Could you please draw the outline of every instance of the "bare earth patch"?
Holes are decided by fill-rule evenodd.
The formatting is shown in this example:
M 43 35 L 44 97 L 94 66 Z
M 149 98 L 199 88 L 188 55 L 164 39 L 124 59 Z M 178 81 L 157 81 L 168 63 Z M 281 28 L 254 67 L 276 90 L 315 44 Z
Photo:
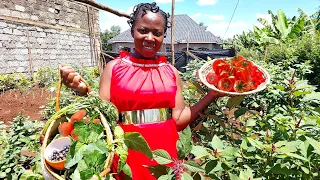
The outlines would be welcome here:
M 25 110 L 21 114 L 25 117 L 29 117 L 30 120 L 40 120 L 43 115 L 40 112 L 44 107 L 47 103 L 47 99 L 55 96 L 55 93 L 51 93 L 46 90 L 45 88 L 33 87 L 33 88 L 25 90 L 24 89 L 21 93 L 19 90 L 10 90 L 0 94 L 0 121 L 3 121 L 7 126 L 13 119 L 13 118 L 17 116 L 21 110 Z

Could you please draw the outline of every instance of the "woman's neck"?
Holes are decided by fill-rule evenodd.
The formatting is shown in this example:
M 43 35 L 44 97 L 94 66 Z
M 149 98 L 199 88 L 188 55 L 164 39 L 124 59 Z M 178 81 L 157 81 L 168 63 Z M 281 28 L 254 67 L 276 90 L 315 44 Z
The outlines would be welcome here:
M 156 60 L 157 59 L 157 55 L 155 55 L 152 57 L 148 58 L 143 56 L 139 53 L 135 51 L 135 52 L 132 53 L 132 55 L 134 58 L 141 59 L 152 60 Z

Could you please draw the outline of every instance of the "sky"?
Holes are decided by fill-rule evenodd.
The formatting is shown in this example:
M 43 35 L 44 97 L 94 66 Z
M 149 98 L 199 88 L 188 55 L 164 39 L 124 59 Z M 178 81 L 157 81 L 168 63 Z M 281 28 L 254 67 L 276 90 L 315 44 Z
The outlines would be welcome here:
M 186 14 L 191 17 L 194 21 L 198 23 L 202 22 L 206 26 L 208 31 L 210 31 L 215 35 L 223 39 L 231 38 L 237 34 L 241 34 L 243 31 L 248 32 L 249 30 L 253 30 L 254 25 L 261 27 L 256 18 L 263 18 L 269 21 L 271 20 L 268 10 L 271 10 L 275 15 L 280 8 L 288 18 L 292 18 L 294 16 L 300 16 L 296 8 L 300 8 L 310 15 L 316 12 L 320 7 L 320 0 L 239 0 L 238 6 L 237 4 L 238 0 L 175 0 L 175 5 L 174 14 Z M 150 1 L 128 0 L 96 0 L 97 2 L 116 10 L 130 14 L 133 12 L 133 6 L 142 2 L 157 2 L 157 5 L 165 12 L 167 12 L 171 15 L 172 0 L 156 0 Z M 100 10 L 99 14 L 101 31 L 110 30 L 110 26 L 117 25 L 121 27 L 121 32 L 122 32 L 130 28 L 127 22 L 127 18 L 117 16 L 107 12 Z M 232 17 L 233 11 L 235 16 Z

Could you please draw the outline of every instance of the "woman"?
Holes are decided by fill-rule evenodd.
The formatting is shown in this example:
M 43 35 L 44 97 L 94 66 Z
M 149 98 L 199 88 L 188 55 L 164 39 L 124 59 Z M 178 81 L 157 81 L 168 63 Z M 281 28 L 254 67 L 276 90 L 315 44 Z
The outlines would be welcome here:
M 215 99 L 222 95 L 211 91 L 202 99 L 192 107 L 185 107 L 182 92 L 182 83 L 177 70 L 173 66 L 169 64 L 164 56 L 158 56 L 157 53 L 160 49 L 167 30 L 169 15 L 160 10 L 156 3 L 142 3 L 135 6 L 134 11 L 128 22 L 131 27 L 131 34 L 134 39 L 135 50 L 132 54 L 128 53 L 122 53 L 119 57 L 107 64 L 101 76 L 99 93 L 101 98 L 105 100 L 110 101 L 118 108 L 120 114 L 124 114 L 121 125 L 125 132 L 139 132 L 146 140 L 152 150 L 159 149 L 164 149 L 170 154 L 173 159 L 177 159 L 177 153 L 176 144 L 178 137 L 177 131 L 182 130 L 198 118 L 198 113 L 204 109 Z M 132 171 L 133 179 L 154 179 L 146 167 L 147 166 L 156 164 L 141 153 L 129 150 L 127 162 Z M 80 82 L 80 76 L 69 66 L 65 66 L 60 69 L 64 84 L 79 91 L 82 94 L 86 94 L 87 90 L 86 86 Z M 172 116 L 167 120 L 143 115 L 163 111 L 164 107 L 172 110 Z M 140 118 L 135 119 L 131 116 L 140 114 Z

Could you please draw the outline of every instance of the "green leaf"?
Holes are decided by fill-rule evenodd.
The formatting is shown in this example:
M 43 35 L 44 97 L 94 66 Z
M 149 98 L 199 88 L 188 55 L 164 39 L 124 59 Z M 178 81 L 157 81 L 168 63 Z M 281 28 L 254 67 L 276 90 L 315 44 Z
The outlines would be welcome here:
M 125 174 L 131 178 L 132 178 L 132 173 L 131 169 L 127 163 L 122 167 L 122 170 Z
M 195 155 L 195 158 L 199 159 L 203 157 L 205 157 L 209 155 L 209 153 L 205 147 L 199 146 L 192 146 L 192 148 L 191 153 Z
M 200 165 L 193 161 L 186 161 L 185 160 L 184 165 L 187 169 L 188 170 L 192 172 L 204 172 L 204 170 Z
M 306 138 L 310 144 L 311 144 L 314 149 L 314 152 L 320 155 L 320 142 L 318 142 L 315 140 L 311 138 L 307 137 Z
M 278 174 L 290 175 L 291 173 L 291 172 L 286 166 L 278 164 L 274 164 L 276 165 L 274 166 L 269 170 L 273 173 Z
M 92 169 L 88 169 L 86 170 L 80 171 L 80 178 L 84 180 L 85 179 L 91 179 L 91 178 L 94 174 L 94 173 Z
M 158 180 L 173 180 L 171 179 L 175 176 L 173 175 L 163 175 L 159 177 Z
M 118 170 L 117 168 L 118 173 L 123 170 L 121 169 L 125 166 L 128 154 L 128 149 L 126 145 L 122 143 L 122 146 L 121 144 L 117 146 L 116 151 L 115 149 L 117 155 L 118 154 L 120 157 L 118 163 Z
M 184 130 L 179 132 L 179 138 L 177 142 L 178 155 L 179 159 L 184 159 L 190 153 L 192 148 L 191 137 L 191 130 L 189 126 L 187 126 Z
M 124 134 L 124 142 L 128 148 L 129 149 L 131 149 L 140 152 L 144 154 L 151 159 L 152 159 L 152 152 L 150 148 L 145 140 L 141 134 L 136 132 L 128 132 Z
M 6 173 L 4 172 L 0 172 L 0 178 L 5 178 L 6 177 Z
M 286 90 L 285 89 L 285 87 L 283 86 L 278 85 L 274 85 L 273 87 L 282 91 Z
M 314 92 L 314 91 L 310 94 L 308 94 L 304 96 L 304 98 L 300 101 L 307 102 L 312 100 L 316 100 L 320 101 L 320 92 Z
M 308 168 L 301 166 L 301 170 L 306 174 L 309 174 L 310 172 Z
M 184 172 L 181 177 L 181 180 L 193 180 L 193 178 L 186 172 Z
M 86 150 L 87 149 L 87 145 L 83 145 L 79 148 L 80 149 L 76 151 L 73 157 L 70 157 L 69 154 L 70 153 L 68 153 L 65 165 L 65 168 L 68 169 L 75 165 L 76 164 L 83 158 L 83 154 Z
M 243 139 L 240 146 L 241 149 L 246 150 L 248 149 L 247 142 L 245 139 Z
M 287 156 L 296 158 L 304 161 L 309 162 L 309 160 L 297 154 L 293 153 L 292 153 L 288 152 L 290 153 L 285 153 Z
M 243 107 L 238 109 L 234 112 L 235 118 L 239 118 L 238 117 L 245 114 L 248 110 L 248 108 Z
M 244 180 L 253 179 L 253 173 L 251 169 L 248 169 L 241 171 L 239 177 L 240 179 Z
M 154 177 L 158 178 L 165 174 L 167 174 L 168 168 L 167 166 L 159 165 L 155 166 L 148 166 L 148 168 L 151 173 Z M 164 178 L 165 180 L 165 177 L 161 177 Z M 171 180 L 171 178 L 169 179 Z
M 296 97 L 303 95 L 309 94 L 312 92 L 304 91 L 296 91 L 292 94 Z
M 212 140 L 211 143 L 212 148 L 215 150 L 217 149 L 218 150 L 223 150 L 224 146 L 223 147 L 223 142 L 215 135 Z
M 168 164 L 172 162 L 173 162 L 170 156 L 167 151 L 161 149 L 153 151 L 153 158 L 158 164 L 163 165 Z
M 243 100 L 245 97 L 244 95 L 240 95 L 238 96 L 234 96 L 229 98 L 227 103 L 227 107 L 230 109 L 232 109 L 239 105 Z
M 116 126 L 114 130 L 114 134 L 116 139 L 122 139 L 124 137 L 124 133 L 123 129 L 119 126 Z
M 239 177 L 229 172 L 229 174 L 228 172 L 230 180 L 241 180 Z

